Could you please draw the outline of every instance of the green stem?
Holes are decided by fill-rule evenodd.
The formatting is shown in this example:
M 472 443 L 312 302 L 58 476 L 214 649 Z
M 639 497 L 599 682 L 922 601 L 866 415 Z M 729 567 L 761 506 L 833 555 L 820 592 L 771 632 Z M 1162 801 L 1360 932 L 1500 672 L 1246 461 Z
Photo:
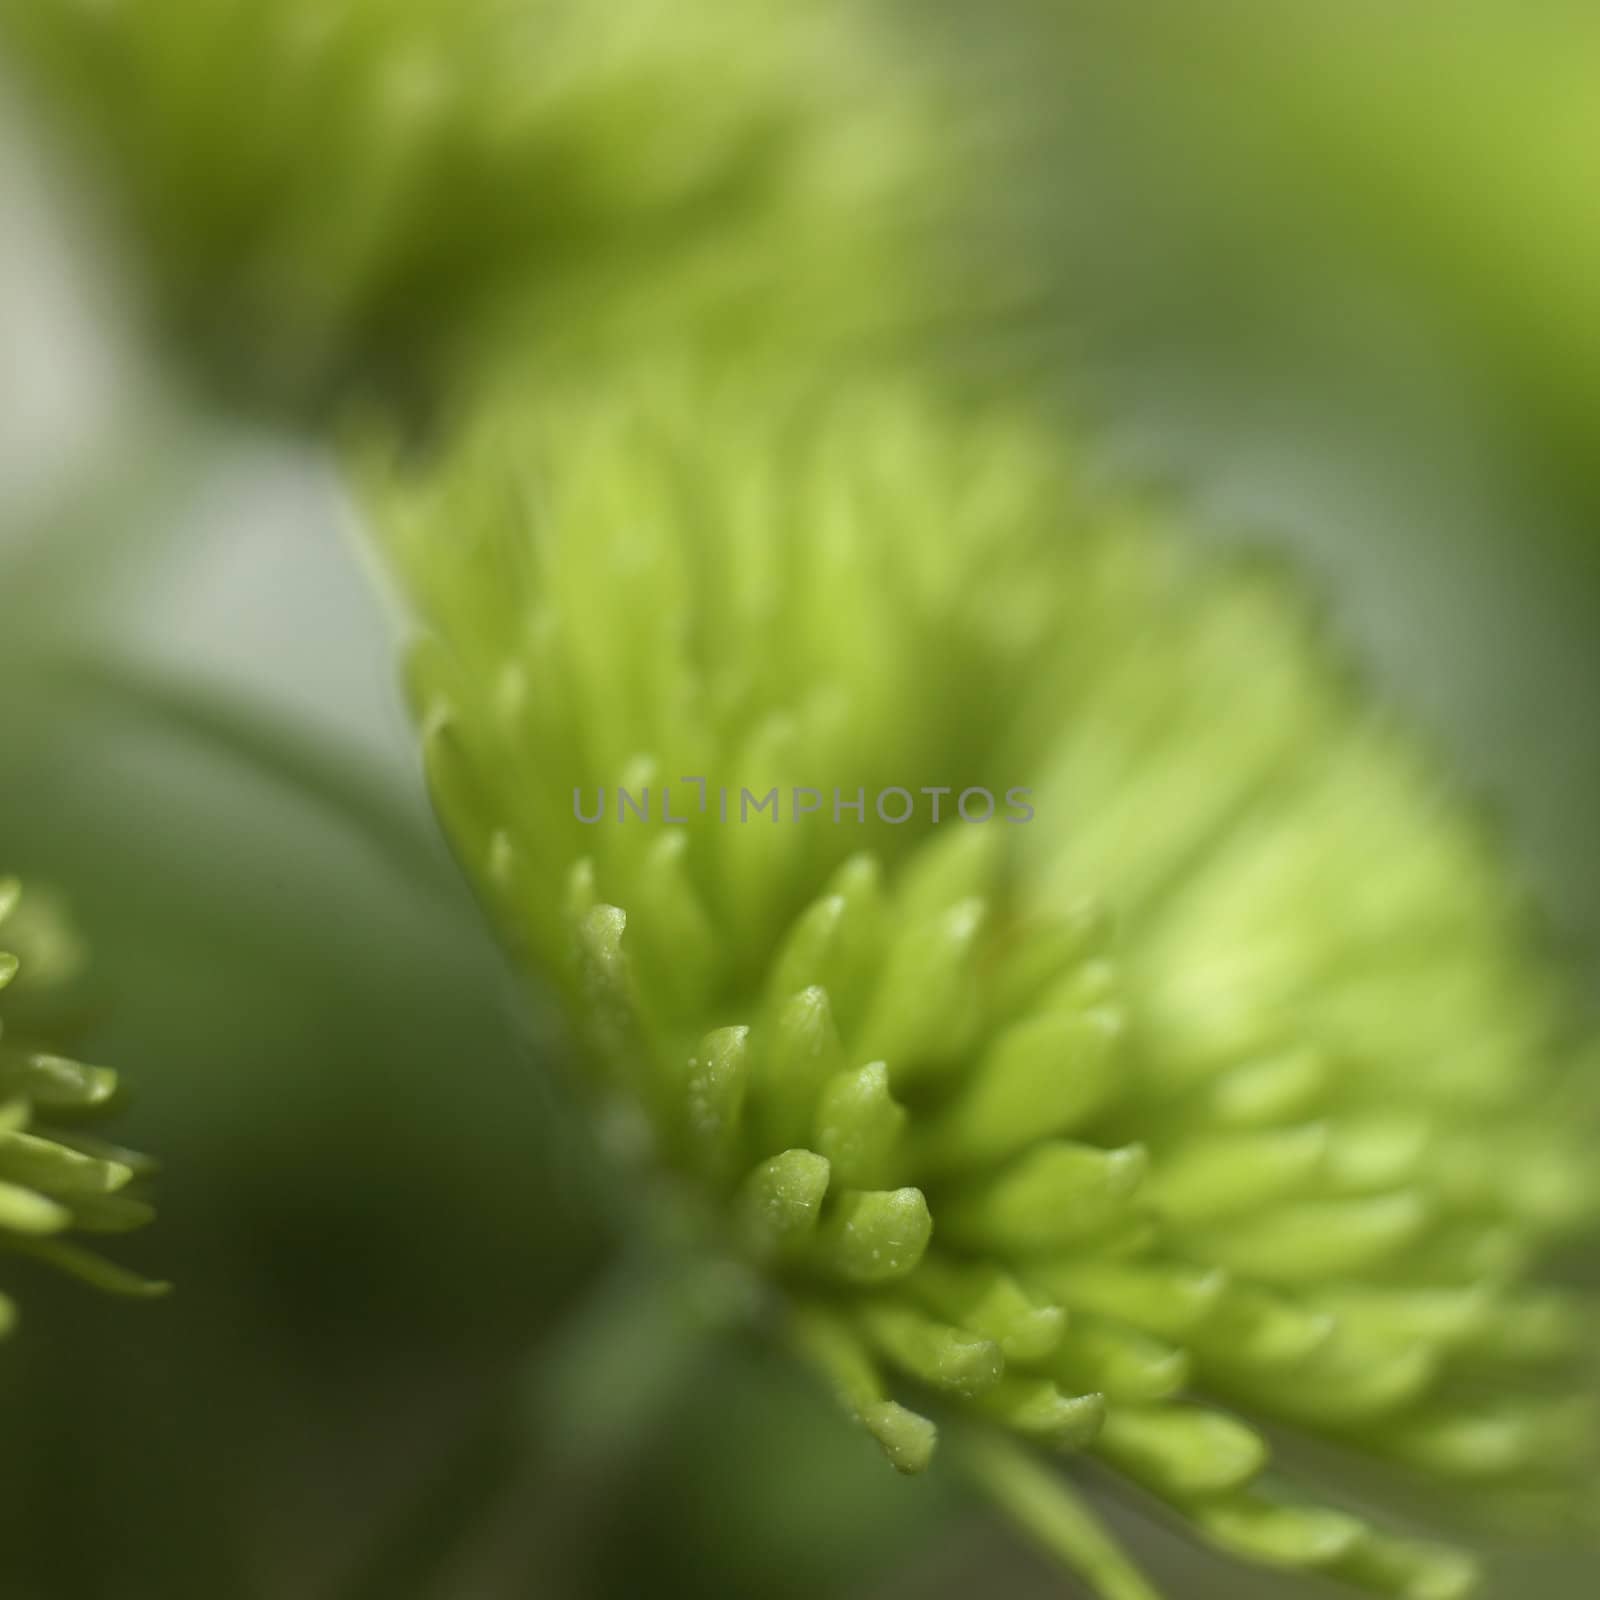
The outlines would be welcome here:
M 478 1527 L 487 1505 L 492 1505 L 521 1463 L 525 1446 L 519 1420 L 500 1399 L 477 1417 L 403 1508 L 393 1508 L 384 1516 L 382 1531 L 338 1587 L 342 1600 L 387 1600 L 426 1593 Z
M 121 716 L 131 716 L 214 751 L 295 792 L 345 826 L 405 882 L 453 898 L 461 891 L 444 853 L 437 846 L 422 808 L 395 802 L 390 781 L 379 771 L 266 709 L 126 661 L 58 660 L 42 667 L 67 685 Z
M 1079 1575 L 1100 1600 L 1163 1600 L 1060 1471 L 1051 1469 L 1026 1448 L 1007 1438 L 975 1433 L 963 1437 L 951 1455 L 992 1502 L 1047 1551 Z
M 604 1520 L 606 1502 L 662 1427 L 715 1337 L 742 1314 L 743 1304 L 712 1265 L 656 1249 L 627 1255 L 601 1277 L 520 1372 L 511 1395 L 501 1394 L 408 1505 L 391 1510 L 371 1548 L 339 1589 L 343 1600 L 392 1600 L 393 1595 L 456 1592 L 451 1575 L 488 1561 L 497 1571 L 526 1559 L 536 1562 L 544 1592 L 581 1589 L 588 1551 L 583 1543 Z

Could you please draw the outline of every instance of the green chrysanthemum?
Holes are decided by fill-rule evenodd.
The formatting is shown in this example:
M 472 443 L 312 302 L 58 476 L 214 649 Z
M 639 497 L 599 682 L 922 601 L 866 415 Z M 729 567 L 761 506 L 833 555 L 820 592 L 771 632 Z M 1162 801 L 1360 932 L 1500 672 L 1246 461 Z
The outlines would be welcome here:
M 17 880 L 0 878 L 0 1251 L 44 1260 L 104 1289 L 131 1294 L 159 1293 L 163 1288 L 116 1267 L 67 1237 L 71 1233 L 117 1233 L 141 1226 L 152 1215 L 136 1181 L 150 1170 L 147 1160 L 80 1133 L 79 1125 L 107 1111 L 117 1090 L 116 1074 L 60 1055 L 52 1047 L 62 1023 L 52 996 L 72 979 L 82 962 L 81 948 L 53 905 L 30 898 L 25 906 Z M 0 1331 L 10 1327 L 15 1314 L 11 1300 L 0 1294 Z
M 861 259 L 883 249 L 908 152 L 903 97 L 889 93 L 864 13 L 828 0 L 438 0 L 0 0 L 0 36 L 50 121 L 64 130 L 147 263 L 146 281 L 161 325 L 225 388 L 301 412 L 350 394 L 426 406 L 457 367 L 531 324 L 538 350 L 584 338 L 590 306 L 603 291 L 612 332 L 691 321 L 766 339 L 777 328 L 871 325 L 904 304 L 893 269 Z
M 1573 1046 L 1494 852 L 1411 748 L 1324 658 L 1286 580 L 1253 566 L 1205 566 L 1136 510 L 1088 501 L 1054 445 L 1007 421 L 947 414 L 902 392 L 773 395 L 659 377 L 490 414 L 432 476 L 379 488 L 380 519 L 425 634 L 413 667 L 431 781 L 446 827 L 515 948 L 563 989 L 617 1141 L 666 1172 L 710 1243 L 758 1267 L 781 1325 L 903 1471 L 928 1462 L 939 1418 L 1002 1501 L 1116 1600 L 1151 1592 L 1026 1443 L 1080 1453 L 1165 1502 L 1211 1542 L 1250 1558 L 1420 1600 L 1464 1593 L 1471 1562 L 1319 1502 L 1343 1499 L 1337 1482 L 1303 1494 L 1281 1463 L 1310 1435 L 1335 1441 L 1476 1512 L 1569 1506 L 1589 1446 L 1576 1297 L 1529 1276 L 1537 1251 L 1594 1212 Z

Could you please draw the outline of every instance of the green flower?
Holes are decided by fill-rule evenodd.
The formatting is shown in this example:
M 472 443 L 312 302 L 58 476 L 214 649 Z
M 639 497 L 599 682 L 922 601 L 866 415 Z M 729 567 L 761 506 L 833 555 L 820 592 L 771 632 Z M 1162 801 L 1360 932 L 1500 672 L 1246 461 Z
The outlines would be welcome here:
M 748 1264 L 766 1290 L 771 1318 L 904 1472 L 925 1466 L 939 1430 L 1006 1506 L 1116 1600 L 1151 1591 L 1074 1497 L 1070 1481 L 1096 1464 L 1176 1510 L 1201 1537 L 1246 1558 L 1419 1600 L 1463 1594 L 1473 1565 L 1455 1550 L 1379 1529 L 1350 1510 L 1355 1455 L 1470 1515 L 1566 1512 L 1590 1455 L 1578 1299 L 1533 1275 L 1541 1251 L 1595 1214 L 1595 1181 L 1584 1155 L 1590 1096 L 1559 991 L 1531 947 L 1526 912 L 1481 827 L 1321 647 L 1287 578 L 1257 565 L 1201 562 L 1144 508 L 1093 498 L 1055 443 L 1008 419 L 945 410 L 896 387 L 828 389 L 674 379 L 657 366 L 593 390 L 492 407 L 433 470 L 379 483 L 378 517 L 422 634 L 411 672 L 437 809 L 512 948 L 566 999 L 602 1127 L 695 1218 L 705 1246 Z M 1295 1466 L 1312 1436 L 1344 1446 Z M 1047 1471 L 1051 1450 L 1084 1465 Z
M 52 903 L 31 897 L 24 905 L 17 880 L 0 878 L 0 1251 L 40 1259 L 114 1293 L 157 1294 L 166 1286 L 142 1280 L 68 1239 L 68 1233 L 119 1233 L 143 1225 L 153 1214 L 136 1181 L 151 1169 L 146 1159 L 82 1134 L 78 1125 L 106 1113 L 117 1090 L 116 1074 L 57 1054 L 52 1046 L 62 1024 L 58 997 L 82 966 L 82 949 Z M 15 1315 L 12 1302 L 0 1294 L 0 1332 L 9 1327 Z
M 315 413 L 354 394 L 426 412 L 462 365 L 531 336 L 535 352 L 588 341 L 592 307 L 604 302 L 609 339 L 691 321 L 744 339 L 782 328 L 857 330 L 901 314 L 906 273 L 884 265 L 910 152 L 908 95 L 888 92 L 880 45 L 861 10 L 832 0 L 608 0 L 603 8 L 562 0 L 0 0 L 0 33 L 49 124 L 62 132 L 139 254 L 157 322 L 219 386 L 256 403 Z

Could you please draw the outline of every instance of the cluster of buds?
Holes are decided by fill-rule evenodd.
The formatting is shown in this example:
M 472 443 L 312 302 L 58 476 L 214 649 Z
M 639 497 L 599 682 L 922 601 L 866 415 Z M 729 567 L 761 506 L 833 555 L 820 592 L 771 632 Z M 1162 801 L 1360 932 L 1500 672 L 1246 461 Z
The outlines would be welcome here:
M 54 998 L 74 976 L 82 960 L 80 945 L 49 900 L 22 902 L 21 887 L 15 878 L 0 879 L 0 1252 L 38 1259 L 112 1292 L 143 1295 L 162 1292 L 164 1285 L 148 1282 L 83 1247 L 72 1235 L 121 1233 L 143 1225 L 154 1213 L 139 1193 L 139 1181 L 151 1170 L 148 1160 L 80 1131 L 111 1108 L 117 1089 L 116 1075 L 108 1069 L 82 1064 L 52 1048 L 60 1023 Z M 10 1326 L 15 1313 L 11 1301 L 0 1295 L 0 1330 Z
M 1086 496 L 1060 446 L 1020 421 L 945 407 L 892 382 L 835 389 L 661 376 L 661 366 L 623 385 L 577 385 L 542 404 L 495 404 L 432 469 L 378 478 L 376 512 L 420 630 L 411 680 L 439 814 L 513 950 L 563 993 L 604 1128 L 671 1188 L 708 1249 L 742 1261 L 765 1288 L 771 1319 L 903 1472 L 925 1467 L 941 1429 L 1009 1507 L 1116 1600 L 1151 1592 L 1040 1461 L 1049 1450 L 1112 1469 L 1229 1552 L 1414 1600 L 1446 1600 L 1471 1586 L 1472 1561 L 1452 1548 L 1376 1527 L 1344 1506 L 1347 1483 L 1299 1484 L 1268 1439 L 1321 1436 L 1478 1511 L 1568 1512 L 1589 1446 L 1577 1297 L 1533 1280 L 1539 1252 L 1595 1215 L 1595 1181 L 1582 1153 L 1589 1102 L 1561 999 L 1530 950 L 1526 913 L 1482 829 L 1328 654 L 1286 577 L 1255 565 L 1201 562 L 1144 509 Z M 675 826 L 590 825 L 572 815 L 573 790 L 639 788 L 707 772 L 759 791 L 796 782 L 1031 785 L 1029 827 L 864 823 L 726 828 L 690 809 Z

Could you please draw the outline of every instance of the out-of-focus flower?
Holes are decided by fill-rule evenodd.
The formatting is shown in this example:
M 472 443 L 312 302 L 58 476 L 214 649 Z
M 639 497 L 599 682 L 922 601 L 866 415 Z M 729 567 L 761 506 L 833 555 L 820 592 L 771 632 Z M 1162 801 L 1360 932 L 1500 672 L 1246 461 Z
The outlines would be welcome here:
M 0 879 L 0 1252 L 42 1259 L 102 1288 L 129 1294 L 161 1293 L 164 1288 L 117 1267 L 67 1237 L 71 1233 L 120 1233 L 143 1225 L 153 1214 L 136 1181 L 151 1169 L 146 1159 L 81 1133 L 78 1126 L 107 1112 L 118 1087 L 114 1072 L 80 1063 L 54 1051 L 62 1023 L 58 997 L 82 964 L 82 948 L 51 901 L 30 896 L 25 905 L 16 879 Z M 9 1327 L 15 1313 L 11 1301 L 0 1295 L 0 1328 Z
M 1094 1458 L 1239 1556 L 1418 1600 L 1442 1600 L 1471 1586 L 1471 1560 L 1344 1510 L 1361 1479 L 1302 1486 L 1267 1437 L 1324 1436 L 1475 1513 L 1570 1510 L 1589 1446 L 1577 1298 L 1533 1278 L 1538 1252 L 1596 1208 L 1581 1145 L 1589 1103 L 1559 992 L 1529 945 L 1526 913 L 1480 826 L 1323 650 L 1283 574 L 1200 562 L 1141 508 L 1096 501 L 1050 442 L 1008 418 L 956 413 L 900 390 L 682 380 L 659 365 L 610 386 L 491 407 L 432 471 L 378 482 L 385 539 L 423 633 L 411 673 L 438 810 L 511 946 L 566 995 L 602 1120 L 716 1250 L 748 1264 L 779 1326 L 903 1471 L 927 1464 L 939 1424 L 1004 1505 L 1115 1600 L 1152 1592 L 1038 1452 Z
M 912 74 L 888 56 L 863 9 L 828 0 L 617 0 L 600 7 L 559 0 L 20 0 L 0 6 L 1 36 L 45 117 L 83 158 L 94 188 L 139 255 L 161 325 L 230 392 L 302 413 L 351 396 L 426 407 L 457 366 L 532 330 L 537 352 L 586 339 L 591 310 L 604 303 L 610 337 L 687 321 L 748 337 L 848 335 L 906 315 L 906 272 L 884 268 L 914 157 L 907 135 Z

